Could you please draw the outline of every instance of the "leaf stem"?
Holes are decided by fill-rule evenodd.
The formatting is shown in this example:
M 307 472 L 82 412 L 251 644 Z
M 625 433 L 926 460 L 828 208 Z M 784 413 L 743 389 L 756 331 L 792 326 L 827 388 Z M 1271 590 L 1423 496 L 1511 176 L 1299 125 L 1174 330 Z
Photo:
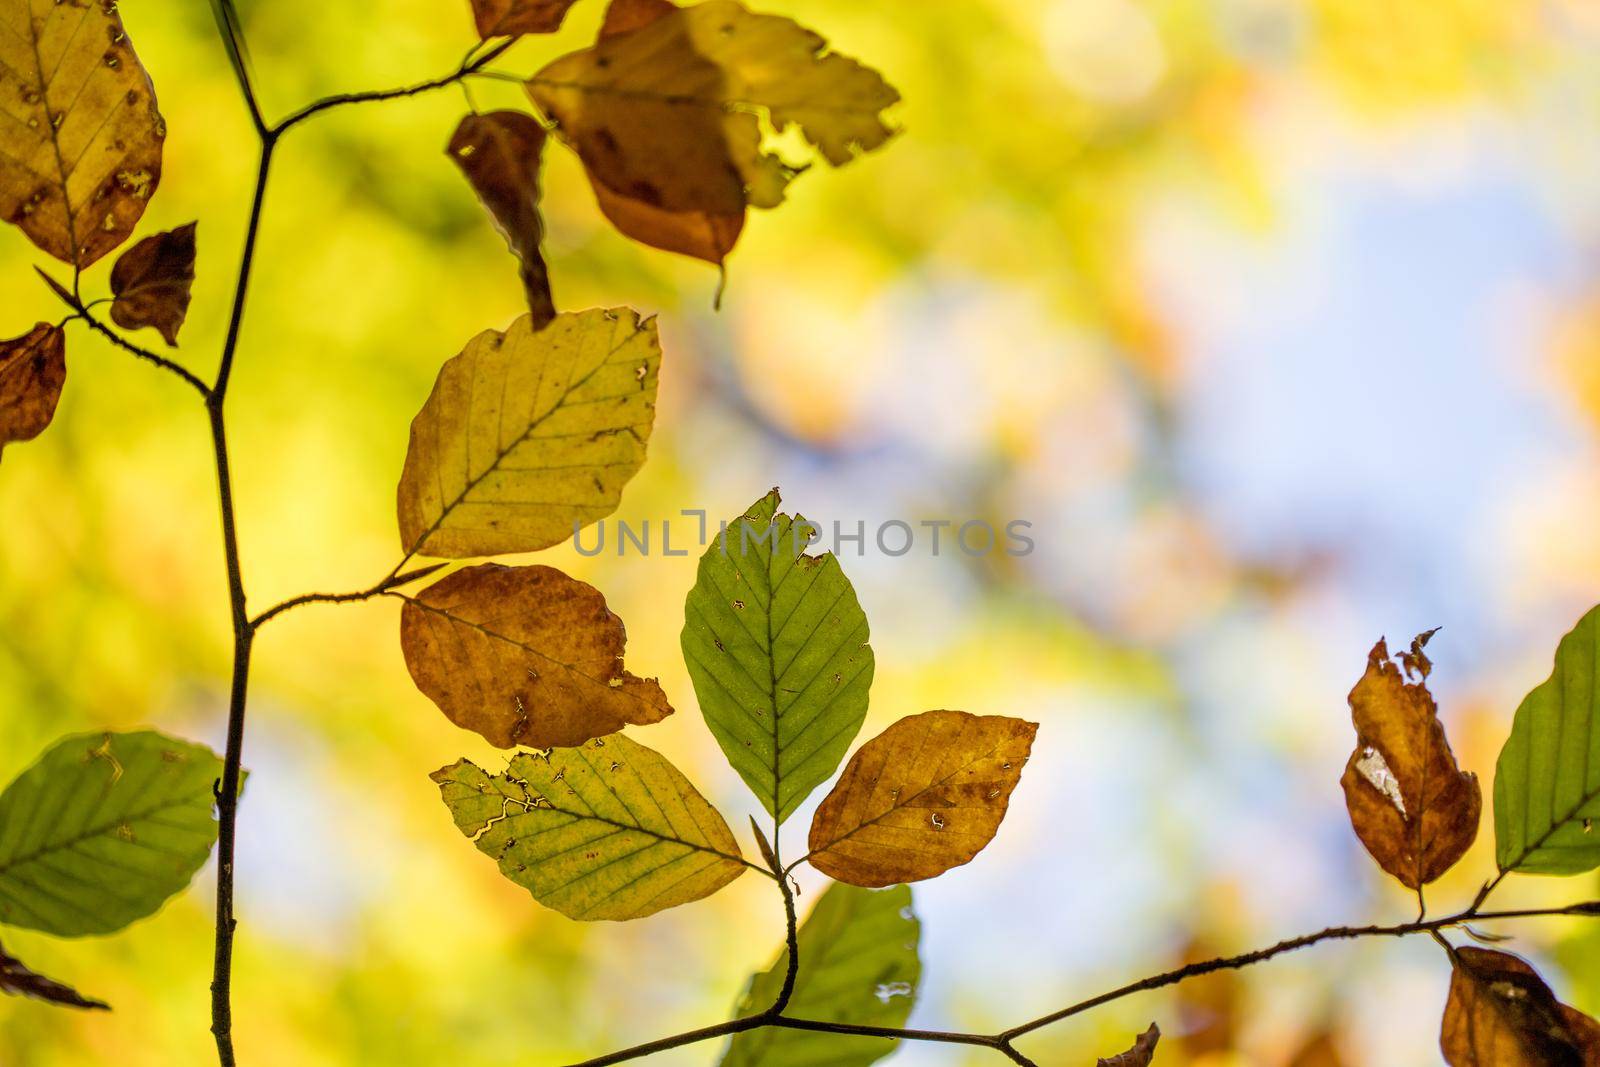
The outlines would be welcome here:
M 341 593 L 307 593 L 290 598 L 259 614 L 251 620 L 251 629 L 258 630 L 264 625 L 285 612 L 307 604 L 318 603 L 351 603 L 369 600 L 433 574 L 448 564 L 439 563 L 401 574 L 398 566 L 378 582 L 364 590 Z
M 149 350 L 127 339 L 93 316 L 90 311 L 91 307 L 104 301 L 82 302 L 77 296 L 58 284 L 45 273 L 40 271 L 51 289 L 73 312 L 62 324 L 75 320 L 82 320 L 92 329 L 101 334 L 117 346 L 137 357 L 175 375 L 199 392 L 203 398 L 209 396 L 211 389 L 205 381 L 177 362 Z

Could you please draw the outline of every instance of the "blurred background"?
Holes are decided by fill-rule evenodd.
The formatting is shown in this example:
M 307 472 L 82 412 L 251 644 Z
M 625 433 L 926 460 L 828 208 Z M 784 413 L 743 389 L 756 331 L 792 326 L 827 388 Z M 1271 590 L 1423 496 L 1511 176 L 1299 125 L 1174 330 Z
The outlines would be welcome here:
M 603 223 L 574 156 L 552 147 L 545 210 L 558 306 L 630 305 L 659 313 L 666 352 L 652 456 L 617 515 L 636 524 L 693 508 L 732 517 L 772 485 L 813 520 L 1030 520 L 1031 555 L 844 555 L 871 622 L 878 667 L 866 737 L 915 710 L 956 708 L 1039 720 L 1039 743 L 1001 834 L 979 861 L 916 888 L 927 979 L 911 1025 L 994 1030 L 1194 956 L 1237 951 L 1335 923 L 1409 920 L 1416 902 L 1376 870 L 1348 828 L 1338 780 L 1354 740 L 1344 699 L 1379 635 L 1399 644 L 1435 625 L 1433 686 L 1462 763 L 1488 781 L 1517 701 L 1547 674 L 1557 639 L 1600 595 L 1600 2 L 1581 0 L 993 0 L 907 5 L 765 0 L 881 70 L 903 93 L 895 143 L 841 170 L 806 173 L 780 211 L 752 214 L 716 313 L 714 269 L 626 243 Z M 459 757 L 498 758 L 414 691 L 399 655 L 395 604 L 302 608 L 257 641 L 239 877 L 238 1039 L 250 1067 L 562 1062 L 720 1019 L 777 949 L 782 911 L 767 882 L 747 877 L 714 898 L 629 925 L 579 925 L 536 905 L 455 831 L 426 774 Z M 291 134 L 279 153 L 230 407 L 247 582 L 257 610 L 301 591 L 363 588 L 399 558 L 392 500 L 410 423 L 445 358 L 522 310 L 514 263 L 442 149 L 466 102 L 459 89 L 333 113 Z M 202 412 L 182 385 L 73 328 L 68 388 L 54 428 L 0 465 L 0 779 L 8 780 L 64 731 L 149 724 L 221 745 L 230 646 L 211 463 Z M 1241 974 L 1129 1000 L 1035 1036 L 1023 1047 L 1043 1064 L 1094 1062 L 1158 1019 L 1164 1064 L 1434 1064 L 1448 971 L 1437 945 L 1421 940 L 1323 946 Z M 118 1008 L 93 1017 L 0 998 L 0 1065 L 165 1067 L 209 1062 L 210 868 L 188 894 L 121 936 L 76 944 L 5 931 L 19 955 Z M 213 371 L 243 230 L 255 146 L 206 4 L 122 6 L 170 123 L 166 172 L 141 234 L 199 218 L 199 280 L 180 358 Z M 240 0 L 266 109 L 274 116 L 330 91 L 401 84 L 451 70 L 474 39 L 465 0 Z M 676 643 L 694 558 L 615 556 L 560 549 L 539 556 L 598 585 L 630 627 L 629 668 L 660 678 L 680 713 L 636 736 L 671 755 L 740 828 L 755 807 L 700 720 Z M 1600 924 L 1544 919 L 1505 928 L 1569 1002 L 1600 1011 Z M 0 231 L 1 335 L 62 314 L 28 268 L 44 258 L 9 227 Z M 592 38 L 603 5 L 582 0 L 556 38 L 524 41 L 495 67 L 524 74 Z M 1462 907 L 1494 864 L 1487 824 L 1477 850 L 1430 894 L 1439 913 Z M 1594 898 L 1594 875 L 1562 881 L 1512 877 L 1497 901 L 1532 904 Z M 981 1063 L 978 1052 L 918 1044 L 896 1054 L 904 1065 Z M 517 104 L 515 85 L 476 82 L 479 106 Z M 710 1065 L 719 1050 L 702 1044 L 651 1062 Z

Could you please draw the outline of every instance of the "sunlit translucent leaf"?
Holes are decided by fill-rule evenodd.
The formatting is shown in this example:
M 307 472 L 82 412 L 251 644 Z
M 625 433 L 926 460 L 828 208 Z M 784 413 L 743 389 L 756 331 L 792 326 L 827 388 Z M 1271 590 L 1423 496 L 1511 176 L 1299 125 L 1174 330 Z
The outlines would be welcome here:
M 1414 890 L 1437 879 L 1462 857 L 1476 838 L 1483 803 L 1477 776 L 1460 772 L 1425 680 L 1431 665 L 1421 650 L 1429 635 L 1420 635 L 1398 665 L 1390 659 L 1385 641 L 1380 640 L 1369 654 L 1366 672 L 1348 696 L 1358 741 L 1341 780 L 1354 830 L 1380 866 L 1404 885 Z M 1417 680 L 1408 682 L 1402 668 Z
M 1132 1048 L 1122 1054 L 1098 1060 L 1098 1067 L 1148 1067 L 1152 1063 L 1160 1036 L 1159 1027 L 1154 1023 L 1138 1037 Z
M 798 940 L 800 968 L 787 1016 L 849 1024 L 894 1027 L 903 1027 L 915 1002 L 921 970 L 918 952 L 920 926 L 912 910 L 912 893 L 908 886 L 870 890 L 834 883 L 822 894 L 800 927 Z M 736 1035 L 721 1060 L 721 1067 L 865 1067 L 892 1053 L 899 1042 L 887 1039 L 763 1027 Z M 769 969 L 754 976 L 739 1004 L 737 1014 L 744 1017 L 767 1009 L 780 993 L 787 967 L 786 948 Z
M 16 339 L 0 341 L 0 453 L 8 443 L 32 440 L 45 430 L 53 419 L 65 381 L 66 372 L 64 332 L 49 323 L 39 323 L 28 333 Z
M 762 148 L 762 115 L 780 130 L 793 125 L 829 161 L 838 166 L 887 141 L 891 134 L 880 113 L 899 98 L 876 72 L 844 56 L 827 52 L 823 39 L 782 16 L 754 14 L 732 0 L 712 0 L 692 7 L 612 23 L 634 28 L 602 38 L 591 48 L 556 60 L 530 79 L 529 90 L 536 104 L 557 123 L 561 136 L 574 146 L 595 180 L 617 194 L 671 212 L 703 212 L 713 216 L 739 216 L 747 205 L 769 208 L 779 203 L 795 168 Z
M 130 236 L 159 182 L 165 125 L 157 109 L 153 88 L 125 32 L 115 3 L 86 0 L 9 0 L 0 9 L 0 94 L 7 116 L 0 124 L 0 217 L 15 223 L 40 248 L 66 263 L 86 268 Z
M 1498 760 L 1494 797 L 1498 863 L 1502 869 L 1541 874 L 1577 874 L 1600 867 L 1600 833 L 1593 828 L 1600 815 L 1600 691 L 1596 684 L 1596 664 L 1600 649 L 1600 609 L 1590 610 L 1559 643 L 1551 676 L 1527 695 L 1517 710 L 1511 733 Z
M 503 775 L 491 775 L 465 759 L 432 774 L 459 830 L 496 861 L 505 877 L 529 890 L 536 900 L 576 920 L 631 920 L 707 896 L 738 877 L 747 866 L 724 819 L 665 757 L 618 734 L 579 747 L 516 755 Z
M 168 898 L 185 888 L 216 840 L 217 825 L 213 815 L 213 786 L 222 773 L 222 762 L 207 748 L 147 731 L 120 734 L 98 733 L 67 737 L 56 744 L 0 794 L 0 923 L 66 936 L 110 933 L 155 912 Z
M 499 36 L 517 36 L 529 33 L 549 33 L 559 28 L 568 10 L 576 0 L 470 0 L 477 31 L 483 39 Z
M 461 119 L 446 152 L 466 177 L 520 263 L 520 273 L 534 326 L 542 327 L 556 316 L 546 266 L 540 251 L 544 230 L 539 208 L 541 194 L 540 171 L 545 133 L 538 121 L 523 112 L 497 111 L 483 114 L 473 113 Z
M 700 561 L 696 584 L 688 595 L 681 644 L 703 715 L 734 768 L 780 822 L 834 772 L 864 720 L 874 668 L 867 619 L 835 556 L 806 554 L 807 532 L 816 532 L 804 519 L 777 513 L 780 496 L 775 488 L 714 539 Z
M 901 719 L 856 752 L 815 814 L 809 837 L 810 863 L 831 877 L 860 886 L 884 886 L 930 878 L 970 861 L 995 837 L 1029 754 L 1038 724 L 1000 716 L 979 717 L 961 711 L 932 711 Z
M 111 308 L 112 319 L 126 330 L 149 326 L 156 328 L 169 345 L 177 345 L 177 334 L 186 317 L 195 275 L 197 223 L 190 223 L 171 231 L 154 235 L 141 240 L 120 256 L 111 273 L 110 283 L 114 298 Z
M 414 421 L 398 497 L 400 535 L 406 552 L 448 558 L 539 550 L 567 540 L 576 528 L 607 516 L 617 507 L 623 487 L 642 465 L 654 417 L 661 354 L 654 321 L 625 308 L 562 314 L 540 331 L 525 314 L 504 333 L 486 330 L 443 366 L 430 397 Z
M 1441 1032 L 1441 1049 L 1449 1067 L 1593 1067 L 1600 1064 L 1600 1023 L 1557 1001 L 1549 987 L 1525 961 L 1505 953 L 1467 946 L 1454 951 L 1452 980 Z
M 0 945 L 0 993 L 37 999 L 65 1007 L 106 1010 L 109 1006 L 101 1001 L 85 997 L 72 987 L 37 973 L 17 959 L 11 956 Z
M 401 617 L 401 642 L 407 665 L 417 686 L 454 722 L 503 748 L 571 746 L 620 730 L 624 724 L 651 724 L 673 712 L 658 682 L 634 676 L 623 669 L 624 626 L 596 589 L 551 567 L 485 564 L 460 570 L 406 600 Z

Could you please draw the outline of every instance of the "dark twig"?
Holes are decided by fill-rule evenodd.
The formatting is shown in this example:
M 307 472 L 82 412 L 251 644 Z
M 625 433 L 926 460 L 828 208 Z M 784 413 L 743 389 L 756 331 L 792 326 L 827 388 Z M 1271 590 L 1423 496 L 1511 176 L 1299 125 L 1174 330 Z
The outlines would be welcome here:
M 438 571 L 448 564 L 439 563 L 400 574 L 397 568 L 374 585 L 364 590 L 342 593 L 307 593 L 290 598 L 261 613 L 251 620 L 252 629 L 258 630 L 268 622 L 285 612 L 304 605 L 315 603 L 348 603 L 361 602 L 378 597 L 390 591 L 419 580 Z
M 96 301 L 85 303 L 42 271 L 38 271 L 51 289 L 73 312 L 63 323 L 80 320 L 118 346 L 138 358 L 152 364 L 177 376 L 199 392 L 204 397 L 209 396 L 211 389 L 202 379 L 175 361 L 144 348 L 128 340 L 93 316 L 89 309 Z

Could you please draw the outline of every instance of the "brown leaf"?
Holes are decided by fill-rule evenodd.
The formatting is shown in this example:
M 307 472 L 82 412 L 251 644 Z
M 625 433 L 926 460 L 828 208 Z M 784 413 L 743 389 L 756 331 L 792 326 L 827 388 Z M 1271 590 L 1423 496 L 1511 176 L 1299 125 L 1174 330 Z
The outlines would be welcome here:
M 542 328 L 556 316 L 547 269 L 539 248 L 544 234 L 539 205 L 541 195 L 540 170 L 545 131 L 536 119 L 521 112 L 505 110 L 482 114 L 470 114 L 461 120 L 446 151 L 468 180 L 499 231 L 521 263 L 520 273 L 535 328 Z
M 901 719 L 857 751 L 815 814 L 809 838 L 811 864 L 837 880 L 864 887 L 880 887 L 930 878 L 969 861 L 991 841 L 997 831 L 1029 755 L 1038 724 L 1001 716 L 978 717 L 962 711 L 931 711 Z
M 1153 1060 L 1157 1044 L 1161 1035 L 1158 1025 L 1153 1024 L 1137 1039 L 1133 1047 L 1126 1052 L 1112 1057 L 1097 1059 L 1098 1067 L 1149 1067 Z
M 110 284 L 114 298 L 110 313 L 117 325 L 129 330 L 149 326 L 156 328 L 170 346 L 176 346 L 178 332 L 185 320 L 195 274 L 197 223 L 189 223 L 174 230 L 157 234 L 139 241 L 119 258 L 111 273 Z
M 1452 980 L 1441 1032 L 1441 1048 L 1449 1067 L 1600 1067 L 1600 1023 L 1558 1001 L 1550 989 L 1527 962 L 1509 954 L 1469 946 L 1454 950 Z
M 530 33 L 551 33 L 559 28 L 568 10 L 576 0 L 470 0 L 477 30 L 483 39 L 499 36 L 517 36 Z
M 678 10 L 678 6 L 670 0 L 614 0 L 608 5 L 598 37 L 602 39 L 643 27 L 665 14 Z
M 0 992 L 42 1000 L 61 1006 L 97 1010 L 109 1010 L 109 1005 L 101 1001 L 85 997 L 69 986 L 43 976 L 33 971 L 20 961 L 9 955 L 0 946 Z
M 107 0 L 12 0 L 4 17 L 9 32 L 0 34 L 0 99 L 7 100 L 8 120 L 0 124 L 0 216 L 20 227 L 37 246 L 66 263 L 85 269 L 131 235 L 160 179 L 165 123 L 158 111 L 152 85 L 132 47 L 114 3 Z
M 28 333 L 18 338 L 0 342 L 0 451 L 9 443 L 31 440 L 39 435 L 52 421 L 63 388 L 66 372 L 64 331 L 48 323 L 39 323 Z
M 1371 650 L 1365 674 L 1348 696 L 1358 741 L 1341 781 L 1355 832 L 1380 866 L 1410 889 L 1416 889 L 1437 879 L 1462 857 L 1476 838 L 1482 804 L 1481 789 L 1475 775 L 1460 772 L 1425 680 L 1427 661 L 1421 650 L 1427 635 L 1420 635 L 1404 658 L 1417 680 L 1409 683 L 1381 640 Z
M 620 730 L 625 724 L 645 725 L 659 721 L 673 712 L 658 682 L 625 672 L 622 662 L 626 638 L 622 620 L 607 609 L 603 596 L 593 587 L 546 566 L 508 567 L 486 563 L 455 572 L 406 601 L 401 620 L 401 647 L 414 682 L 455 724 L 478 733 L 499 747 L 570 747 Z

